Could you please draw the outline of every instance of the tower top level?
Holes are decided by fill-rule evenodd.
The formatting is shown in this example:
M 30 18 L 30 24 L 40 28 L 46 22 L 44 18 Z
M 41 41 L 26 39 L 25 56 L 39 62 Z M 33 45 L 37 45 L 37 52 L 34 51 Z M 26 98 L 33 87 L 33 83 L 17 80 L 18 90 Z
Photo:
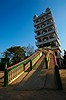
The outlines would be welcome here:
M 36 19 L 46 15 L 46 14 L 51 13 L 51 12 L 50 8 L 46 8 L 45 12 L 43 12 L 38 16 L 39 15 L 34 15 L 33 20 L 34 21 Z

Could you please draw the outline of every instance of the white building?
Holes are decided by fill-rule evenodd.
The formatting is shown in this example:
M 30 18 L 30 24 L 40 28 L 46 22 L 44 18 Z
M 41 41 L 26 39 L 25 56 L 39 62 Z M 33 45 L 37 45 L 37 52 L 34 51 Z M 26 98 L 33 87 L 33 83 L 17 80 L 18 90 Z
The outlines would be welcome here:
M 60 44 L 57 31 L 56 32 L 56 27 L 52 14 L 51 10 L 48 8 L 47 8 L 44 14 L 42 11 L 42 14 L 38 15 L 40 16 L 34 15 L 33 19 L 35 30 L 34 29 L 35 34 L 35 38 L 37 42 L 36 41 L 36 45 L 38 48 L 42 48 L 50 46 L 55 52 L 55 53 L 58 59 L 60 56 L 61 51 Z

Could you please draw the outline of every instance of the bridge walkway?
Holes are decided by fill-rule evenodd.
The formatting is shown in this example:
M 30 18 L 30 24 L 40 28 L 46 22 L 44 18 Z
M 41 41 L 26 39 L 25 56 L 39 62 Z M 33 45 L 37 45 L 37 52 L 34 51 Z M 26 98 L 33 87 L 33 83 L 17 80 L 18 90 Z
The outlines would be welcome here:
M 32 71 L 28 72 L 27 71 L 15 81 L 11 85 L 13 86 L 14 85 L 14 87 L 19 90 L 32 90 L 32 89 L 39 89 L 43 87 L 44 84 L 45 78 L 42 77 L 45 76 L 46 74 L 45 74 L 47 69 L 45 69 L 46 66 L 44 62 L 44 54 L 41 58 L 35 65 Z M 43 75 L 41 74 L 44 73 Z M 44 68 L 42 69 L 42 68 Z M 44 69 L 44 70 L 43 70 Z M 20 81 L 20 82 L 19 81 Z M 39 84 L 40 83 L 40 84 Z M 15 86 L 16 85 L 16 86 Z
M 45 88 L 54 89 L 58 88 L 57 87 L 56 85 L 58 85 L 56 83 L 55 70 L 54 71 L 55 66 L 53 56 L 51 53 L 50 57 L 50 61 L 48 71 L 47 75 L 46 80 Z
M 0 71 L 0 87 L 3 86 L 4 86 L 4 71 Z M 21 80 L 23 78 L 28 74 L 28 73 L 30 69 L 29 67 L 29 70 L 22 74 L 21 76 L 22 78 L 21 79 L 20 78 L 16 80 L 20 80 L 18 81 L 14 81 L 13 83 L 18 84 Z M 36 55 L 40 55 L 39 54 L 37 54 L 41 52 L 39 50 L 35 52 L 27 59 L 33 59 Z M 12 71 L 10 74 L 12 74 L 10 77 L 11 78 L 13 74 Z M 28 66 L 25 67 L 26 69 L 24 70 L 27 70 L 27 68 L 26 67 Z M 14 73 L 16 74 L 18 72 Z M 16 68 L 15 72 L 16 70 L 17 70 Z M 25 59 L 25 61 L 26 61 L 26 60 Z M 17 65 L 17 64 L 16 63 L 16 65 Z
M 14 85 L 14 88 L 14 89 L 19 90 L 34 90 L 46 88 L 51 89 L 56 89 L 57 87 L 56 86 L 56 82 L 54 70 L 54 68 L 53 70 L 54 66 L 53 63 L 54 65 L 53 60 L 53 59 L 51 56 L 52 60 L 51 58 L 52 61 L 49 63 L 51 63 L 51 67 L 52 65 L 53 67 L 48 69 L 46 69 L 46 65 L 44 59 L 45 61 L 44 56 L 45 58 L 44 54 L 43 57 L 37 62 L 32 71 L 30 71 L 27 75 L 27 72 L 25 72 L 23 76 L 21 78 L 22 78 L 20 82 L 19 84 L 19 82 L 20 78 L 19 77 L 16 82 L 18 84 L 15 85 L 14 84 L 16 83 L 13 83 L 11 84 Z
M 27 90 L 40 89 L 47 88 L 54 89 L 58 88 L 56 86 L 56 82 L 54 68 L 55 67 L 53 55 L 51 53 L 49 57 L 50 58 L 49 62 L 49 66 L 47 70 L 46 68 L 45 55 L 44 53 L 43 55 L 34 66 L 32 70 L 32 71 L 27 70 L 18 78 L 13 82 L 12 82 L 10 86 L 9 84 L 9 88 L 11 86 L 13 88 L 19 90 Z M 1 80 L 1 84 L 2 86 L 2 82 L 4 79 L 4 73 L 1 73 L 1 75 L 0 79 L 3 79 Z

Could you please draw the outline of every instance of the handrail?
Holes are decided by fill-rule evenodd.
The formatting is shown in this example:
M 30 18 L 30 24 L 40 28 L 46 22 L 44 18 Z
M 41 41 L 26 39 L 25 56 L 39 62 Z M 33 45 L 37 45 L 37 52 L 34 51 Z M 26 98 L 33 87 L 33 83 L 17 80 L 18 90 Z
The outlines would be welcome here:
M 15 80 L 22 74 L 24 73 L 24 71 L 28 69 L 29 67 L 31 71 L 32 69 L 32 65 L 33 67 L 35 63 L 39 60 L 42 55 L 42 52 L 40 51 L 38 52 L 37 50 L 37 52 L 26 59 L 21 62 L 19 62 L 19 63 L 9 67 L 10 68 L 6 68 L 4 72 L 5 73 L 4 78 L 4 84 L 6 87 L 9 83 L 10 84 Z
M 10 66 L 10 67 L 5 69 L 4 74 L 5 72 L 4 77 L 4 86 L 6 86 L 10 84 L 14 81 L 28 69 L 30 68 L 31 71 L 33 67 L 42 56 L 42 54 L 43 50 L 39 50 L 37 51 L 32 55 L 26 59 L 12 66 Z M 46 68 L 49 68 L 50 64 L 50 63 L 51 58 L 50 60 L 51 56 L 52 54 L 54 58 L 53 58 L 56 65 L 56 61 L 54 53 L 55 54 L 52 50 L 47 49 L 46 51 L 45 49 L 45 56 L 46 60 L 45 58 L 46 66 Z M 51 55 L 50 56 L 50 54 L 51 54 Z
M 57 63 L 55 61 L 56 59 L 55 58 L 54 51 L 48 50 L 48 52 L 46 56 L 46 61 L 47 59 L 46 63 L 47 61 L 47 68 L 49 68 L 50 60 L 50 54 L 52 54 L 54 58 L 54 63 Z
M 56 66 L 58 66 L 55 54 L 54 52 L 54 61 Z
M 8 70 L 14 67 L 14 66 L 18 66 L 17 65 L 22 63 L 25 62 L 25 61 L 30 59 L 34 54 L 24 60 L 20 62 L 9 67 L 6 69 Z M 37 53 L 36 51 L 35 53 Z

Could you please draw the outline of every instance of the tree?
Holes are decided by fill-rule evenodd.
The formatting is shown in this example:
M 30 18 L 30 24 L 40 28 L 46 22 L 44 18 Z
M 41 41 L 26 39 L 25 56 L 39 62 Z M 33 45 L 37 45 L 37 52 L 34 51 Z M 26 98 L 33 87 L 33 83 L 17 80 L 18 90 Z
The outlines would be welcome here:
M 64 57 L 63 55 L 64 60 L 63 61 L 64 65 L 66 65 L 66 50 L 64 50 Z
M 33 46 L 29 44 L 27 47 L 24 47 L 25 53 L 26 51 L 26 56 L 29 56 L 34 53 L 34 47 Z
M 15 64 L 21 61 L 25 58 L 25 52 L 23 47 L 17 46 L 13 46 L 7 49 L 6 50 L 4 53 L 4 57 L 7 58 L 5 57 L 10 58 L 11 63 L 14 64 Z

